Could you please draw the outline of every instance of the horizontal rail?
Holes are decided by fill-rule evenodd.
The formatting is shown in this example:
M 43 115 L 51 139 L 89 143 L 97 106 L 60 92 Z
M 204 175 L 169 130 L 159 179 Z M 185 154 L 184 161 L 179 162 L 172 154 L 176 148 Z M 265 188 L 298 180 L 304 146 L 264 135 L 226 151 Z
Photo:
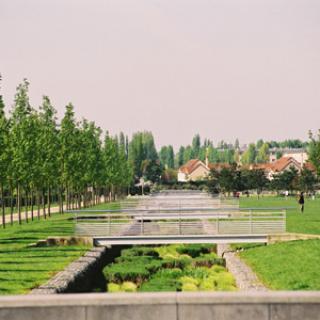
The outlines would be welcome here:
M 266 234 L 262 234 L 254 235 L 256 234 L 248 235 L 247 234 L 241 235 L 242 234 L 235 235 L 229 234 L 231 235 L 195 235 L 173 236 L 136 236 L 116 237 L 118 238 L 110 237 L 96 237 L 93 239 L 96 246 L 117 245 L 130 245 L 137 244 L 135 245 L 148 244 L 160 244 L 191 243 L 213 243 L 217 244 L 228 243 L 268 243 L 268 237 Z
M 212 207 L 202 208 L 195 207 L 189 208 L 178 207 L 174 208 L 142 209 L 137 208 L 133 209 L 132 208 L 126 209 L 91 209 L 71 210 L 67 210 L 64 212 L 73 214 L 90 213 L 97 213 L 101 212 L 110 213 L 115 213 L 148 212 L 169 212 L 184 211 L 188 212 L 199 211 L 220 212 L 229 211 L 269 211 L 288 210 L 297 209 L 294 207 L 274 207 L 262 208 L 258 207 L 238 208 L 210 208 Z

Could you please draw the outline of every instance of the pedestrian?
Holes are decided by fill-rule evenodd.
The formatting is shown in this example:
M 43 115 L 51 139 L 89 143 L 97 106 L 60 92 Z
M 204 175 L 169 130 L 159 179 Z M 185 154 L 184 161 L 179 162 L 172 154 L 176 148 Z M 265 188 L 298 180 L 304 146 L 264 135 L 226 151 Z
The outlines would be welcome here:
M 301 213 L 305 212 L 304 211 L 304 193 L 302 192 L 301 191 L 298 202 L 301 206 Z

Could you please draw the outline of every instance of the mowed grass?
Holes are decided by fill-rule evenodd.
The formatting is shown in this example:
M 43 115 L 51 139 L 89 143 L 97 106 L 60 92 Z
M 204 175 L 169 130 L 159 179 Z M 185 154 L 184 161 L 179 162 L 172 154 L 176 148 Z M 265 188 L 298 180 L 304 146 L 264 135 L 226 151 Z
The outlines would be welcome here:
M 240 207 L 264 207 L 268 208 L 275 207 L 291 207 L 295 208 L 287 211 L 287 232 L 303 233 L 310 234 L 320 234 L 320 198 L 313 199 L 305 197 L 305 209 L 304 213 L 300 213 L 300 208 L 297 199 L 294 197 L 289 197 L 286 200 L 284 197 L 268 196 L 264 196 L 259 199 L 255 196 L 247 197 L 240 197 Z
M 75 260 L 89 250 L 88 246 L 81 245 L 67 246 L 41 247 L 29 247 L 29 245 L 41 239 L 45 239 L 50 236 L 70 236 L 74 235 L 75 222 L 71 219 L 73 214 L 59 214 L 55 213 L 51 218 L 32 221 L 19 225 L 15 222 L 13 226 L 8 225 L 6 229 L 0 229 L 0 295 L 9 294 L 21 294 L 28 293 L 31 289 L 36 287 L 50 279 L 53 275 L 62 270 L 70 263 Z M 119 204 L 114 203 L 110 204 L 102 204 L 94 208 L 103 209 L 118 208 Z
M 56 214 L 49 219 L 31 222 L 20 226 L 16 223 L 12 226 L 9 226 L 5 229 L 0 230 L 0 294 L 22 294 L 27 292 L 43 283 L 49 279 L 56 273 L 65 268 L 68 264 L 82 255 L 89 249 L 85 246 L 70 246 L 48 247 L 27 247 L 38 240 L 47 238 L 49 236 L 63 236 L 72 235 L 74 231 L 74 222 L 68 219 L 70 215 L 62 215 Z
M 240 253 L 240 257 L 253 269 L 264 284 L 271 289 L 280 290 L 320 290 L 320 240 L 306 240 L 302 241 L 295 241 L 272 244 L 272 245 L 257 247 L 248 249 Z
M 320 290 L 320 240 L 306 240 L 304 241 L 295 241 L 272 244 L 267 246 L 251 245 L 238 245 L 246 250 L 240 253 L 240 257 L 252 268 L 264 284 L 271 289 L 280 290 Z M 247 198 L 240 198 L 240 207 L 293 207 L 295 208 L 287 211 L 287 232 L 291 232 L 309 234 L 320 234 L 320 198 L 313 200 L 309 198 L 305 198 L 305 212 L 302 214 L 296 198 L 292 197 L 286 199 L 282 197 L 266 196 L 259 199 L 254 196 Z

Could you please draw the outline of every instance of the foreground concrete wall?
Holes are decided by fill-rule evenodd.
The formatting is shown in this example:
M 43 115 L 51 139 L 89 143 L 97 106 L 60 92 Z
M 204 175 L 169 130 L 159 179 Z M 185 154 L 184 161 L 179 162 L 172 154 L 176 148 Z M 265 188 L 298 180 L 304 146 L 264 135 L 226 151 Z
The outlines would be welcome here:
M 285 292 L 233 293 L 203 293 L 156 293 L 126 294 L 90 294 L 19 296 L 4 297 L 0 298 L 0 319 L 11 320 L 54 320 L 58 319 L 79 320 L 114 320 L 123 319 L 142 320 L 146 319 L 165 320 L 189 320 L 203 319 L 226 320 L 304 320 L 315 320 L 320 319 L 320 292 Z

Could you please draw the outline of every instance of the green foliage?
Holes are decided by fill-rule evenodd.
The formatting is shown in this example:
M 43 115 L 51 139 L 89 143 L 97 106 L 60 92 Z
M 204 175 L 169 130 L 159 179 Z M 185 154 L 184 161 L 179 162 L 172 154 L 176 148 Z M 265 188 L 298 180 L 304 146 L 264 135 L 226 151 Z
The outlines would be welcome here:
M 216 247 L 211 244 L 183 245 L 178 244 L 158 247 L 146 247 L 140 246 L 122 250 L 120 257 L 116 258 L 116 262 L 105 268 L 104 271 L 107 281 L 112 282 L 111 288 L 107 291 L 124 291 L 123 284 L 127 281 L 135 282 L 139 291 L 149 292 L 156 291 L 186 291 L 209 290 L 209 285 L 205 284 L 205 280 L 211 282 L 211 290 L 235 290 L 234 279 L 225 271 L 223 259 L 219 259 L 213 251 Z M 186 252 L 192 254 L 194 258 L 186 254 Z M 220 281 L 220 274 L 222 280 Z
M 243 164 L 252 164 L 256 162 L 257 153 L 255 144 L 250 143 L 249 148 L 244 153 L 242 156 L 241 160 Z
M 186 254 L 192 257 L 193 258 L 195 258 L 201 255 L 201 254 L 205 254 L 213 252 L 217 251 L 216 250 L 216 246 L 212 244 L 190 244 L 188 245 L 182 245 L 176 248 L 176 251 L 180 254 Z
M 148 281 L 143 283 L 139 289 L 139 291 L 144 292 L 161 292 L 176 291 L 181 290 L 181 286 L 179 280 L 178 282 L 178 278 L 182 275 L 182 270 L 180 269 L 162 269 L 153 275 Z

